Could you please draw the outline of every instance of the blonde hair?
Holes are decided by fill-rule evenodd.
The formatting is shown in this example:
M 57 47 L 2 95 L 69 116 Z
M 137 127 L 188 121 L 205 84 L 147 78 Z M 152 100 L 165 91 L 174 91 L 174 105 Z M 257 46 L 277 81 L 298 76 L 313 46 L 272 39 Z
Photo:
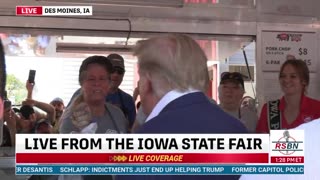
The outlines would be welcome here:
M 167 34 L 169 35 L 151 38 L 147 40 L 138 41 L 133 54 L 138 57 L 139 73 L 152 79 L 152 86 L 158 96 L 162 96 L 167 92 L 174 89 L 183 92 L 191 88 L 206 92 L 209 85 L 209 77 L 207 65 L 207 59 L 205 54 L 195 40 L 188 36 L 180 34 Z

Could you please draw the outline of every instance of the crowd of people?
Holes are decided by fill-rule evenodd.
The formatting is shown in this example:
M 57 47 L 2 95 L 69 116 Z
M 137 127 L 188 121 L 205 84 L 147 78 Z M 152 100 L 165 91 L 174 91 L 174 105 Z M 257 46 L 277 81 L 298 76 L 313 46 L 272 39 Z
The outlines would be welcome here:
M 209 84 L 209 78 L 206 55 L 197 43 L 188 36 L 180 34 L 170 34 L 139 41 L 135 47 L 133 53 L 138 59 L 138 67 L 139 81 L 133 97 L 119 88 L 125 73 L 124 58 L 117 54 L 111 54 L 107 56 L 90 56 L 83 61 L 79 69 L 79 80 L 80 88 L 74 94 L 66 108 L 61 98 L 55 98 L 49 104 L 32 99 L 33 84 L 27 81 L 26 85 L 28 96 L 19 110 L 11 107 L 4 108 L 4 119 L 6 123 L 4 129 L 4 141 L 2 146 L 13 146 L 15 141 L 14 137 L 15 133 L 184 133 L 205 133 L 209 134 L 226 133 L 266 133 L 274 129 L 289 129 L 296 128 L 309 129 L 319 126 L 320 110 L 320 101 L 310 98 L 306 94 L 310 79 L 308 67 L 304 61 L 293 58 L 287 59 L 280 68 L 279 79 L 280 86 L 284 95 L 281 99 L 270 102 L 264 104 L 260 115 L 257 114 L 256 104 L 252 98 L 244 97 L 245 89 L 243 75 L 237 72 L 225 72 L 221 74 L 220 84 L 218 89 L 220 104 L 216 103 L 206 95 Z M 240 179 L 239 175 L 213 176 L 169 176 L 117 176 L 118 180 L 151 179 L 181 179 L 185 180 L 192 179 Z M 112 176 L 83 176 L 78 179 L 112 179 Z M 306 141 L 306 148 L 311 144 L 320 151 L 319 143 L 315 143 L 314 139 Z M 44 114 L 38 113 L 37 108 L 45 112 Z M 271 108 L 276 115 L 270 116 Z M 243 175 L 242 179 L 251 179 Z M 138 98 L 137 108 L 135 102 Z

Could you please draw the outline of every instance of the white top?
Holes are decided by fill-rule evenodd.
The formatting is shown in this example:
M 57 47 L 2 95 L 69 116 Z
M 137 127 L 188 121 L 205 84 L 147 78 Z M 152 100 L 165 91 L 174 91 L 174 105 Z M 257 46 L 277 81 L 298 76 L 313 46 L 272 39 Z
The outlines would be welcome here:
M 254 133 L 256 129 L 256 125 L 258 120 L 258 117 L 256 112 L 255 107 L 245 106 L 240 108 L 240 110 L 233 111 L 229 111 L 225 109 L 222 108 L 220 103 L 220 105 L 219 106 L 227 113 L 232 116 L 240 120 L 245 126 L 249 132 Z
M 320 138 L 319 140 L 320 134 L 320 118 L 301 125 L 294 129 L 304 130 L 305 141 L 305 153 L 304 151 L 305 156 L 304 171 L 304 175 L 242 175 L 240 179 L 241 180 L 296 180 L 320 180 Z
M 192 89 L 189 90 L 184 92 L 180 92 L 176 90 L 173 90 L 165 94 L 156 105 L 153 109 L 152 111 L 147 118 L 145 122 L 147 122 L 151 119 L 157 116 L 165 107 L 166 106 L 171 102 L 180 97 L 184 95 L 196 92 L 200 92 L 200 91 Z
M 143 111 L 143 109 L 141 105 L 140 106 L 137 111 L 136 117 L 136 121 L 141 125 L 145 123 L 147 117 Z

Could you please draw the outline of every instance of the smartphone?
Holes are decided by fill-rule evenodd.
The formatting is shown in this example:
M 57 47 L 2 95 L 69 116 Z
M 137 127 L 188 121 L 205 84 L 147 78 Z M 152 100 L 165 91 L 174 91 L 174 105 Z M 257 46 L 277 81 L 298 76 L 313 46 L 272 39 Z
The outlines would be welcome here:
M 7 109 L 11 109 L 12 105 L 11 101 L 10 101 L 7 96 L 7 92 L 5 89 L 4 94 L 4 99 L 3 104 L 4 102 L 4 108 Z
M 4 103 L 4 108 L 7 109 L 11 109 L 12 105 L 12 104 L 10 100 L 5 100 Z
M 28 79 L 29 83 L 35 83 L 35 80 L 36 70 L 29 70 L 29 75 Z

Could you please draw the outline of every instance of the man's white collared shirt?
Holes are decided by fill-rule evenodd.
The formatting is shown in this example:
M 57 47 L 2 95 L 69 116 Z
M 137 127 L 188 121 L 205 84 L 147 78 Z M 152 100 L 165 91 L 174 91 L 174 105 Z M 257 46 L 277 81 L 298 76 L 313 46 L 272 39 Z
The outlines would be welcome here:
M 191 89 L 189 90 L 184 92 L 180 92 L 176 90 L 173 90 L 165 94 L 156 105 L 153 109 L 152 111 L 147 118 L 145 122 L 145 123 L 149 121 L 151 119 L 159 115 L 159 114 L 165 107 L 166 106 L 171 102 L 178 98 L 187 94 L 193 93 L 196 92 L 200 92 L 199 90 L 195 90 Z

